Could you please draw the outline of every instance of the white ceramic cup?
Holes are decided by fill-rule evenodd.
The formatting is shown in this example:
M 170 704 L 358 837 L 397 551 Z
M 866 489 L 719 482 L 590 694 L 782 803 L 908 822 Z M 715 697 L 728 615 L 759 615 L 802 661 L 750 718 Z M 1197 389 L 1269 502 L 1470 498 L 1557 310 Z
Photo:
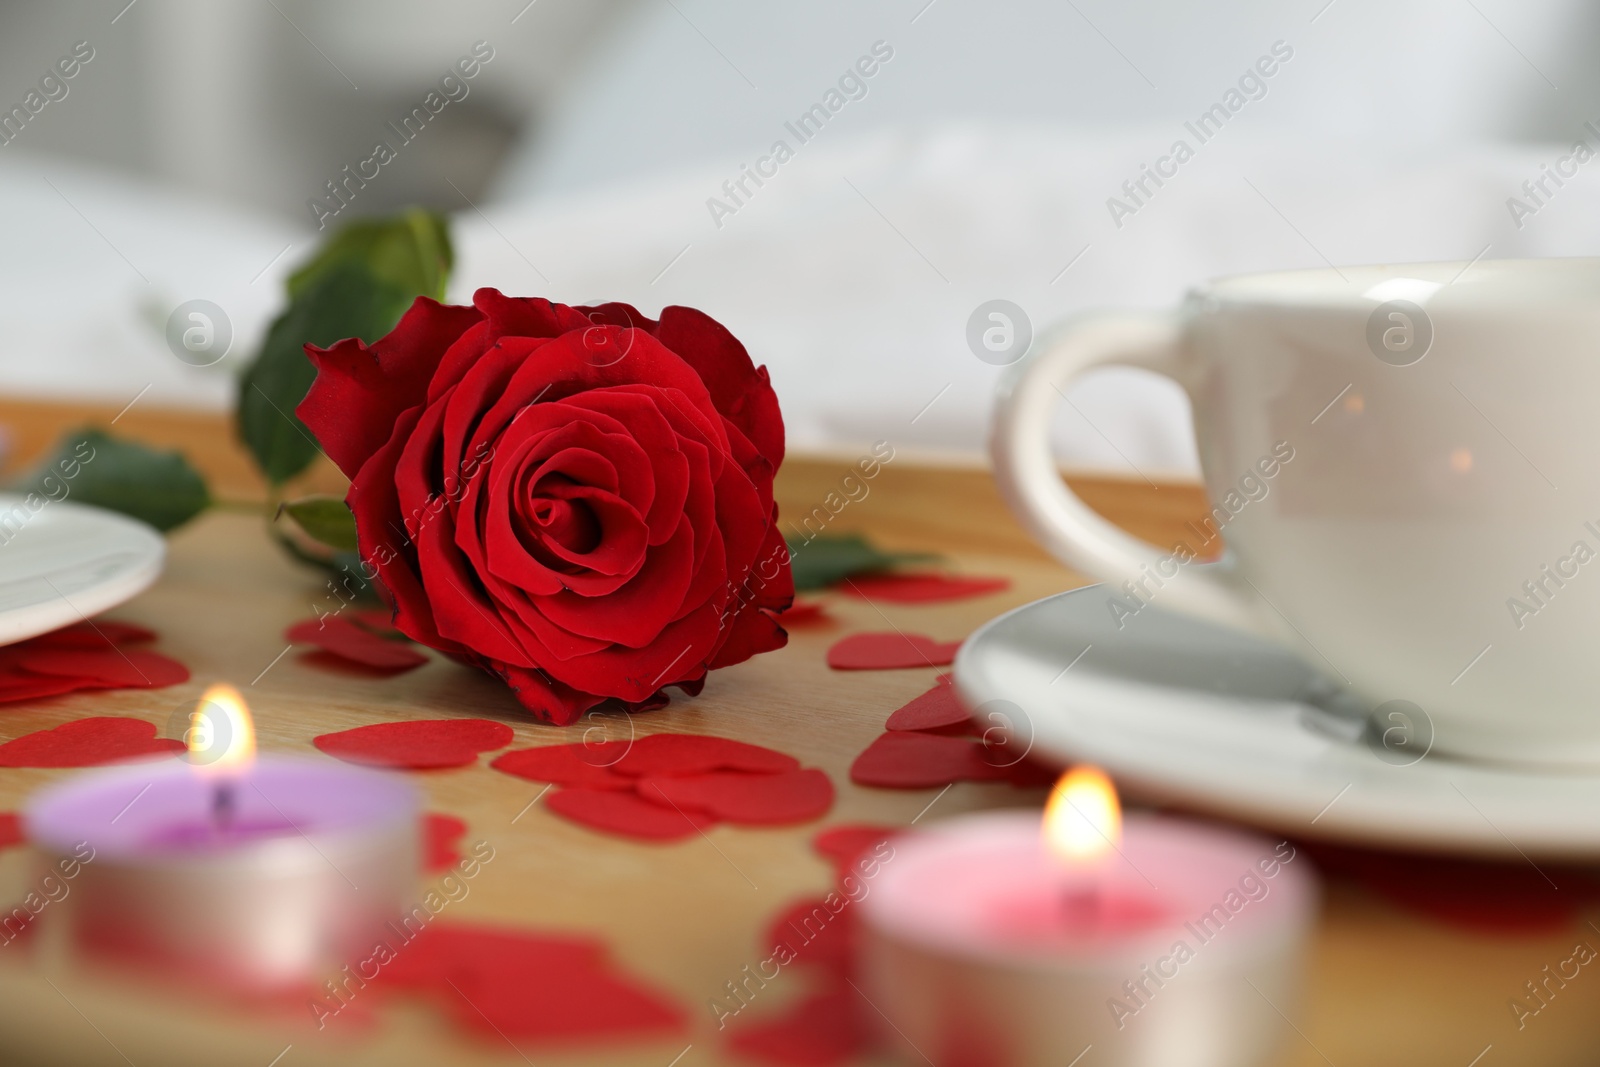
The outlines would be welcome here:
M 1361 267 L 1272 273 L 1223 278 L 1193 292 L 1176 315 L 1103 315 L 1076 321 L 1036 345 L 1002 385 L 991 439 L 997 477 L 1011 505 L 1042 544 L 1070 566 L 1107 583 L 1107 611 L 1127 627 L 1151 604 L 1240 628 L 1292 647 L 1336 679 L 1348 680 L 1388 729 L 1383 709 L 1413 705 L 1402 743 L 1465 757 L 1534 764 L 1600 765 L 1600 258 Z M 1074 376 L 1106 363 L 1148 368 L 1177 380 L 1191 400 L 1213 521 L 1190 527 L 1186 551 L 1139 541 L 1092 511 L 1061 480 L 1047 440 L 1052 410 Z M 1187 563 L 1185 555 L 1219 532 L 1228 550 L 1217 563 Z

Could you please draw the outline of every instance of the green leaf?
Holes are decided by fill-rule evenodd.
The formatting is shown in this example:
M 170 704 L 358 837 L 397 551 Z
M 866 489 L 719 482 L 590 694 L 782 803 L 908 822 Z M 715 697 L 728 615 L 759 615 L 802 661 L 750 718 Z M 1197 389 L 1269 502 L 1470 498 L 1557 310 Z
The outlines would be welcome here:
M 23 491 L 33 491 L 48 497 L 103 507 L 148 523 L 164 533 L 188 521 L 212 503 L 204 480 L 178 451 L 162 452 L 128 441 L 118 440 L 97 429 L 87 428 L 68 434 L 55 451 L 22 486 Z
M 347 260 L 327 267 L 305 286 L 270 327 L 262 350 L 241 378 L 238 408 L 239 433 L 269 481 L 276 486 L 302 472 L 319 453 L 314 438 L 294 412 L 315 379 L 316 372 L 303 350 L 305 343 L 325 347 L 345 338 L 356 337 L 370 343 L 388 332 L 411 304 L 414 294 L 382 278 L 359 261 Z
M 289 514 L 306 534 L 317 541 L 335 549 L 353 551 L 357 549 L 356 527 L 354 517 L 342 499 L 326 495 L 313 495 L 284 503 L 281 509 Z
M 340 228 L 288 280 L 289 307 L 272 323 L 261 350 L 241 379 L 238 412 L 240 435 L 269 481 L 276 486 L 301 473 L 318 454 L 314 438 L 294 414 L 316 375 L 302 348 L 306 343 L 324 347 L 351 336 L 371 343 L 390 331 L 419 294 L 442 300 L 454 256 L 445 218 L 414 207 L 395 217 L 359 220 Z
M 440 215 L 412 207 L 396 217 L 357 220 L 340 228 L 325 242 L 315 256 L 292 274 L 286 283 L 291 300 L 296 298 L 325 274 L 344 262 L 362 262 L 378 278 L 410 294 L 442 299 L 454 257 L 446 219 Z
M 833 585 L 854 574 L 885 569 L 902 562 L 930 561 L 939 557 L 925 553 L 888 553 L 881 551 L 860 535 L 819 535 L 809 540 L 787 539 L 796 591 L 816 590 Z
M 322 558 L 306 550 L 280 528 L 269 527 L 270 534 L 289 555 L 300 562 L 325 573 L 329 582 L 334 583 L 353 595 L 358 602 L 381 604 L 382 600 L 372 583 L 364 577 L 367 567 L 357 552 L 337 551 L 328 558 Z
M 356 551 L 339 551 L 334 554 L 330 567 L 342 587 L 353 592 L 358 601 L 374 604 L 384 603 L 372 583 L 363 576 L 369 568 Z

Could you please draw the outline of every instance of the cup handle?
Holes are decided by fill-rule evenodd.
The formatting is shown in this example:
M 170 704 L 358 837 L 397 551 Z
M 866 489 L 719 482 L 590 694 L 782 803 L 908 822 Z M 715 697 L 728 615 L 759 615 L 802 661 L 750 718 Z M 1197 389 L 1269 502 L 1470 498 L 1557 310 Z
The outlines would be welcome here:
M 1071 380 L 1092 367 L 1113 363 L 1152 370 L 1185 384 L 1178 363 L 1181 346 L 1179 321 L 1173 316 L 1118 314 L 1076 320 L 1048 337 L 1015 367 L 1001 385 L 991 431 L 991 453 L 999 486 L 1011 509 L 1044 547 L 1064 563 L 1107 584 L 1121 597 L 1124 582 L 1143 583 L 1153 603 L 1282 643 L 1283 638 L 1269 622 L 1258 594 L 1241 578 L 1231 561 L 1179 565 L 1175 556 L 1126 533 L 1088 507 L 1062 480 L 1049 441 L 1050 416 Z

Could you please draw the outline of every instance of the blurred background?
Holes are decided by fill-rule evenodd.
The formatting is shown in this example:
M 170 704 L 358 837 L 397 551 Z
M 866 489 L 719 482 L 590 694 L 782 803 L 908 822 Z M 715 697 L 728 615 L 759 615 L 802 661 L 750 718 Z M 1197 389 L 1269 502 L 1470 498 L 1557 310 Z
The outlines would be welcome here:
M 795 448 L 832 451 L 880 439 L 913 449 L 980 456 L 998 367 L 971 342 L 970 322 L 987 301 L 1011 301 L 1038 334 L 1068 316 L 1099 307 L 1170 307 L 1194 284 L 1217 274 L 1341 263 L 1594 254 L 1600 242 L 1600 64 L 1600 7 L 1575 0 L 1228 0 L 822 0 L 785 6 L 716 0 L 38 0 L 0 2 L 0 395 L 224 410 L 295 263 L 312 251 L 323 225 L 416 202 L 452 214 L 459 255 L 452 293 L 464 302 L 478 285 L 569 301 L 626 299 L 652 315 L 666 304 L 694 304 L 726 323 L 773 372 Z M 1194 473 L 1187 404 L 1174 384 L 1131 370 L 1105 370 L 1077 385 L 1059 416 L 1057 448 L 1068 465 L 1155 477 Z M 191 298 L 220 305 L 235 334 L 228 357 L 207 368 L 175 360 L 162 337 L 168 314 Z

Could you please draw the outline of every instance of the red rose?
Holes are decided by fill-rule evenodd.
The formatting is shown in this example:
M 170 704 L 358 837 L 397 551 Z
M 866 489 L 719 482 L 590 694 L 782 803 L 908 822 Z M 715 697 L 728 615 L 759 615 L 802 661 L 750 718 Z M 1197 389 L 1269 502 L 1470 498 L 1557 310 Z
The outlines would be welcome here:
M 667 684 L 697 694 L 709 669 L 736 663 L 787 642 L 774 617 L 794 597 L 787 552 L 778 530 L 771 486 L 785 447 L 781 413 L 767 374 L 725 328 L 696 309 L 668 306 L 654 322 L 624 304 L 572 307 L 480 289 L 472 307 L 445 306 L 420 297 L 391 333 L 369 346 L 355 339 L 307 351 L 319 374 L 297 413 L 352 482 L 346 501 L 355 516 L 362 559 L 392 596 L 398 628 L 414 639 L 500 675 L 535 717 L 565 725 L 607 697 L 639 707 L 662 705 Z

